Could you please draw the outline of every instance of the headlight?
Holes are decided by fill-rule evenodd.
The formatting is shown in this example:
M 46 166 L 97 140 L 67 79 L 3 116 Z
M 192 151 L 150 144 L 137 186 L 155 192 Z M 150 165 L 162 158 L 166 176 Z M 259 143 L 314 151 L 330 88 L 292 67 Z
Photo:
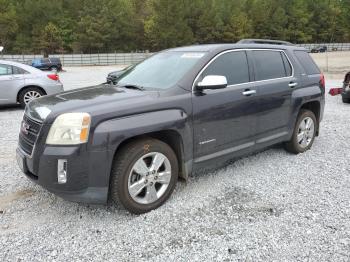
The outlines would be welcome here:
M 91 118 L 88 113 L 66 113 L 58 116 L 51 127 L 45 144 L 58 145 L 71 145 L 85 143 L 87 142 L 90 128 Z

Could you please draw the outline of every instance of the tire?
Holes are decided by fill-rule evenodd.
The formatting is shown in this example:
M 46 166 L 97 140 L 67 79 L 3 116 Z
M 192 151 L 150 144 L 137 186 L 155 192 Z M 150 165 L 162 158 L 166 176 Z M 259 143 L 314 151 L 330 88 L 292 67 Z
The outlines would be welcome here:
M 110 199 L 115 203 L 124 207 L 125 209 L 134 214 L 140 214 L 148 212 L 161 206 L 170 196 L 175 188 L 178 177 L 178 160 L 173 150 L 165 143 L 155 139 L 145 138 L 146 139 L 137 140 L 126 145 L 117 153 L 112 167 L 110 189 Z M 154 159 L 162 159 L 165 157 L 159 168 L 152 168 Z M 135 163 L 144 163 L 137 165 Z M 138 172 L 134 171 L 138 168 Z M 170 170 L 170 176 L 168 172 Z M 155 192 L 156 194 L 150 194 Z
M 291 140 L 286 143 L 285 147 L 287 151 L 296 154 L 303 153 L 311 148 L 315 138 L 318 125 L 316 118 L 313 112 L 309 110 L 302 109 L 299 113 L 293 133 Z M 312 126 L 308 127 L 308 121 L 312 121 Z M 302 130 L 305 126 L 306 130 Z M 300 141 L 301 137 L 303 139 Z
M 33 99 L 38 98 L 46 94 L 40 89 L 36 87 L 29 87 L 20 91 L 19 95 L 18 96 L 18 101 L 22 107 L 23 108 L 31 101 L 30 98 Z
M 342 98 L 342 102 L 345 103 L 350 103 L 350 98 L 345 98 L 343 95 Z

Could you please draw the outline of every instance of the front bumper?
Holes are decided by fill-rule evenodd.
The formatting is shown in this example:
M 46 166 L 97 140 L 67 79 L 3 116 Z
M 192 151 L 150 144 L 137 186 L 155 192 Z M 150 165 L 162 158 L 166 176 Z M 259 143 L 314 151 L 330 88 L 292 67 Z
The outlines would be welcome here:
M 45 146 L 39 156 L 35 156 L 35 154 L 31 157 L 26 154 L 18 147 L 16 151 L 18 164 L 22 170 L 29 179 L 43 187 L 49 191 L 69 201 L 80 202 L 95 204 L 106 204 L 108 197 L 110 166 L 107 160 L 109 152 L 105 151 L 89 152 L 84 150 L 82 146 Z M 57 176 L 58 172 L 58 159 L 63 159 L 67 160 L 67 182 L 59 185 Z

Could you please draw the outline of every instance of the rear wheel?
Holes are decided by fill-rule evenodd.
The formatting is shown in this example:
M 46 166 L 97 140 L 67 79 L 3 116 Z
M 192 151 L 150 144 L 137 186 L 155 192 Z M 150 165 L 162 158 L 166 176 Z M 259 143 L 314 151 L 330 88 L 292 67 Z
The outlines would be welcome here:
M 19 99 L 18 99 L 21 106 L 24 108 L 26 105 L 27 104 L 34 99 L 40 98 L 42 96 L 46 94 L 40 89 L 36 87 L 30 87 L 23 89 L 19 94 Z
M 310 149 L 314 141 L 316 133 L 317 127 L 317 121 L 315 116 L 313 112 L 309 110 L 304 110 L 303 108 L 300 112 L 298 116 L 291 140 L 285 144 L 286 150 L 290 152 L 295 154 L 302 153 Z
M 158 140 L 152 139 L 142 139 L 126 145 L 117 154 L 114 163 L 111 176 L 110 193 L 111 199 L 115 202 L 120 204 L 126 209 L 132 213 L 139 214 L 148 212 L 159 207 L 168 199 L 175 188 L 178 176 L 178 164 L 176 155 L 168 145 Z

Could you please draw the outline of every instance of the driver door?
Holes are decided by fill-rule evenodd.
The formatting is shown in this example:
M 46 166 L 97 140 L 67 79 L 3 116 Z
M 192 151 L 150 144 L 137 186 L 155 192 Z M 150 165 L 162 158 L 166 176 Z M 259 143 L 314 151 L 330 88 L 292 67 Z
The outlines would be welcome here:
M 194 92 L 193 99 L 194 151 L 195 163 L 211 159 L 239 151 L 254 146 L 254 138 L 256 134 L 257 115 L 259 112 L 257 104 L 257 91 L 252 83 L 250 83 L 251 75 L 247 55 L 245 51 L 241 50 L 235 50 L 222 53 L 210 62 L 198 78 L 196 85 L 206 76 L 211 75 L 220 75 L 226 77 L 228 85 L 226 88 L 213 90 L 209 89 Z

